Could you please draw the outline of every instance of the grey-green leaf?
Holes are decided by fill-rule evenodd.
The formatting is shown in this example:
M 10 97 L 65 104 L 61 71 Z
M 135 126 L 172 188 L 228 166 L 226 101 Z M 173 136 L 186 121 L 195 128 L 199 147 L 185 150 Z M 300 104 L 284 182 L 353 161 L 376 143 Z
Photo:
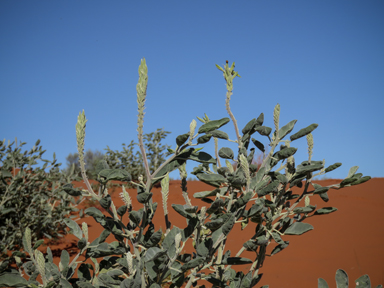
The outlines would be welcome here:
M 318 124 L 314 124 L 316 123 L 312 124 L 307 127 L 300 130 L 296 133 L 290 136 L 291 141 L 293 141 L 307 135 L 317 128 L 318 126 Z
M 280 129 L 279 130 L 279 139 L 282 139 L 293 130 L 295 123 L 296 125 L 297 120 L 293 120 L 291 121 Z
M 200 173 L 196 174 L 196 176 L 199 180 L 207 184 L 211 185 L 215 187 L 220 187 L 221 184 L 226 182 L 227 181 L 226 178 L 219 174 L 211 174 Z
M 370 279 L 368 275 L 364 275 L 360 277 L 356 280 L 355 279 L 356 287 L 361 288 L 371 288 L 371 284 Z
M 104 169 L 100 171 L 98 175 L 98 181 L 102 183 L 105 183 L 111 180 L 116 180 L 121 181 L 128 182 L 132 180 L 131 176 L 127 171 L 120 169 Z
M 315 228 L 311 225 L 307 223 L 299 222 L 295 222 L 289 227 L 287 229 L 284 234 L 289 235 L 300 235 L 313 229 Z
M 209 132 L 215 130 L 216 130 L 226 124 L 230 121 L 230 119 L 226 117 L 219 120 L 213 120 L 208 122 L 204 124 L 198 129 L 198 133 L 200 134 Z
M 188 140 L 190 133 L 184 133 L 186 134 L 182 134 L 176 137 L 176 142 L 179 147 L 181 146 Z
M 337 288 L 348 288 L 349 283 L 348 279 L 348 275 L 347 274 L 344 270 L 340 269 L 338 269 L 336 273 L 336 278 L 335 276 L 336 282 L 336 284 Z M 358 287 L 360 288 L 360 286 Z
M 315 211 L 314 215 L 320 215 L 327 214 L 337 211 L 338 209 L 334 207 L 324 207 Z
M 325 173 L 330 172 L 336 169 L 342 165 L 342 163 L 338 162 L 336 163 L 335 163 L 329 166 L 325 169 Z
M 215 131 L 212 131 L 208 134 L 213 135 L 211 136 L 217 138 L 221 139 L 228 140 L 229 138 L 228 134 L 222 131 L 218 130 L 213 130 Z
M 221 158 L 228 159 L 233 159 L 234 157 L 234 153 L 231 148 L 226 147 L 222 147 L 219 151 L 219 153 L 218 153 Z
M 68 218 L 66 218 L 62 221 L 64 221 L 66 225 L 70 228 L 73 234 L 74 235 L 79 239 L 81 239 L 83 236 L 82 231 L 78 224 L 74 221 Z
M 0 276 L 0 287 L 28 287 L 28 281 L 19 275 L 18 274 L 14 274 L 8 273 L 10 274 L 4 274 Z
M 318 288 L 329 288 L 328 284 L 327 283 L 324 279 L 320 278 L 318 280 Z
M 227 265 L 238 265 L 249 264 L 253 263 L 253 261 L 247 258 L 237 257 L 228 257 L 222 261 L 222 264 Z

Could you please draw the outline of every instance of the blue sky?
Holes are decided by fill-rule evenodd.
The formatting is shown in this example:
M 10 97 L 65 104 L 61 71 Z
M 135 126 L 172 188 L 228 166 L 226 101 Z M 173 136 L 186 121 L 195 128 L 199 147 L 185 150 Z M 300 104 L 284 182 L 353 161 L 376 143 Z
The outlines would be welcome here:
M 75 126 L 79 112 L 84 109 L 88 119 L 85 149 L 102 150 L 108 146 L 114 150 L 122 150 L 122 144 L 136 139 L 137 120 L 136 87 L 140 59 L 146 57 L 149 72 L 144 133 L 150 133 L 159 128 L 172 132 L 164 142 L 175 147 L 175 136 L 188 132 L 190 121 L 207 113 L 211 120 L 227 117 L 225 106 L 225 85 L 222 74 L 214 65 L 236 62 L 236 69 L 242 77 L 235 79 L 231 106 L 241 130 L 249 120 L 264 112 L 266 125 L 273 127 L 273 109 L 278 102 L 281 106 L 281 126 L 294 119 L 298 120 L 294 132 L 313 123 L 320 124 L 313 134 L 315 142 L 313 160 L 326 160 L 327 165 L 342 161 L 343 166 L 327 176 L 334 178 L 345 178 L 351 166 L 360 165 L 359 172 L 375 177 L 383 177 L 384 70 L 384 2 L 380 0 L 301 1 L 297 0 L 207 1 L 25 1 L 1 0 L 0 5 L 0 93 L 1 99 L 0 138 L 13 141 L 15 137 L 27 143 L 26 148 L 31 148 L 38 138 L 46 151 L 45 158 L 52 159 L 53 151 L 65 167 L 65 157 L 76 150 Z M 307 160 L 306 142 L 304 138 L 292 143 L 298 149 L 296 162 Z M 230 122 L 224 129 L 234 140 L 235 132 Z M 213 142 L 204 146 L 205 151 L 213 154 Z M 236 148 L 223 140 L 218 145 Z M 196 163 L 190 163 L 186 169 L 191 172 Z M 258 136 L 265 145 L 268 140 Z

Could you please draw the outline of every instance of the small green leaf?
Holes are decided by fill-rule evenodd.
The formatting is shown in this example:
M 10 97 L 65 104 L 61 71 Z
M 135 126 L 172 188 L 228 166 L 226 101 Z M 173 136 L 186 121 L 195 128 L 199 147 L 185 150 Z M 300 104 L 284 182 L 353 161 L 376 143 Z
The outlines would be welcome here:
M 214 131 L 209 132 L 209 134 L 216 138 L 227 140 L 229 139 L 228 134 L 222 131 L 218 130 L 214 130 Z
M 226 265 L 238 265 L 249 264 L 253 263 L 253 261 L 247 258 L 237 257 L 229 257 L 225 259 L 224 259 L 221 264 Z
M 293 120 L 291 121 L 280 129 L 279 132 L 279 139 L 282 139 L 293 130 L 295 123 L 296 125 L 297 120 Z
M 44 243 L 44 240 L 41 239 L 37 241 L 33 247 L 33 250 L 37 249 L 40 245 Z
M 336 273 L 336 280 L 337 288 L 348 288 L 349 282 L 347 273 L 343 270 L 342 269 L 338 269 Z M 360 288 L 360 286 L 358 287 Z
M 265 148 L 263 144 L 257 140 L 253 138 L 251 140 L 253 143 L 260 151 L 265 152 Z
M 83 234 L 81 229 L 78 224 L 74 221 L 68 218 L 66 218 L 62 221 L 64 221 L 66 225 L 70 228 L 73 235 L 80 239 L 83 237 Z
M 318 126 L 318 124 L 314 124 L 316 123 L 312 124 L 307 127 L 300 130 L 296 133 L 290 136 L 290 140 L 293 141 L 307 135 L 317 128 Z
M 356 287 L 363 288 L 371 288 L 371 284 L 370 279 L 368 275 L 364 275 L 360 277 L 356 280 L 355 279 Z
M 116 180 L 126 182 L 128 182 L 132 180 L 131 176 L 127 171 L 120 169 L 102 169 L 98 174 L 98 178 L 97 180 L 101 183 L 105 183 L 111 180 Z
M 226 182 L 227 181 L 226 178 L 219 174 L 211 174 L 200 173 L 196 174 L 196 176 L 199 180 L 207 184 L 211 185 L 215 187 L 220 187 L 221 184 Z
M 6 274 L 0 275 L 0 287 L 28 287 L 28 281 L 19 275 L 18 274 L 14 274 L 8 273 L 10 274 Z
M 284 234 L 289 235 L 300 235 L 313 229 L 315 228 L 311 225 L 307 223 L 299 222 L 295 222 L 289 227 L 287 229 Z
M 318 288 L 329 288 L 328 284 L 327 283 L 324 279 L 320 278 L 318 278 Z
M 331 172 L 332 171 L 336 169 L 342 165 L 343 164 L 338 162 L 336 163 L 335 163 L 329 166 L 325 169 L 325 173 Z
M 197 139 L 197 143 L 199 144 L 203 144 L 209 142 L 209 140 L 210 140 L 212 136 L 210 134 L 206 134 L 201 136 Z
M 348 175 L 346 178 L 350 178 L 351 177 L 355 174 L 359 167 L 360 166 L 354 166 L 350 168 Z
M 176 137 L 176 142 L 179 147 L 180 147 L 188 140 L 190 133 L 188 132 L 189 133 L 182 134 Z
M 144 204 L 148 202 L 152 197 L 153 193 L 148 192 L 145 192 L 141 193 L 137 195 L 137 199 L 139 203 Z
M 219 153 L 218 153 L 221 158 L 228 159 L 233 159 L 234 157 L 234 153 L 231 148 L 226 147 L 222 147 L 219 151 Z
M 338 209 L 334 207 L 324 207 L 315 211 L 314 215 L 320 215 L 327 214 L 337 211 Z
M 219 120 L 213 120 L 206 123 L 201 126 L 198 131 L 199 134 L 206 133 L 211 131 L 216 130 L 226 124 L 230 121 L 230 119 L 226 117 Z
M 265 136 L 269 136 L 272 130 L 272 128 L 264 126 L 260 126 L 255 129 L 257 133 L 258 132 L 260 135 Z
M 108 195 L 107 196 L 99 200 L 100 206 L 103 208 L 107 210 L 110 208 L 112 201 L 111 197 L 112 196 Z

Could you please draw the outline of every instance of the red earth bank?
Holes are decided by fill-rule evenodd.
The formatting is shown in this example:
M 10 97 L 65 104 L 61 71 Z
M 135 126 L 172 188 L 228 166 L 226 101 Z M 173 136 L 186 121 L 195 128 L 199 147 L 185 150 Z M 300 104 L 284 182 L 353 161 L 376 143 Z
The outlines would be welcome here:
M 328 194 L 330 199 L 328 203 L 323 202 L 318 195 L 311 197 L 311 204 L 319 207 L 336 207 L 339 211 L 326 215 L 321 215 L 308 218 L 305 222 L 310 223 L 315 229 L 299 236 L 284 236 L 283 240 L 291 242 L 286 249 L 272 257 L 267 257 L 259 272 L 264 274 L 256 288 L 268 284 L 270 288 L 317 287 L 317 279 L 321 277 L 327 281 L 330 288 L 335 287 L 335 274 L 339 267 L 348 273 L 352 288 L 356 279 L 365 274 L 369 274 L 373 288 L 384 283 L 384 223 L 383 219 L 384 203 L 384 178 L 375 178 L 363 184 L 336 190 L 330 190 Z M 178 214 L 171 208 L 171 204 L 185 204 L 184 199 L 181 194 L 180 181 L 172 181 L 170 185 L 169 204 L 169 217 L 171 224 L 183 229 L 186 225 L 185 219 Z M 251 222 L 242 232 L 239 225 L 235 225 L 227 241 L 226 250 L 231 250 L 233 256 L 254 233 L 255 224 Z M 71 259 L 74 259 L 77 249 L 74 235 L 68 235 L 62 243 L 49 247 L 56 252 L 55 264 L 59 263 L 60 251 L 64 249 L 72 250 Z M 153 193 L 153 201 L 159 203 L 154 221 L 156 231 L 161 227 L 165 231 L 165 225 L 160 188 L 154 188 Z M 193 205 L 202 205 L 207 204 L 200 200 L 194 199 L 192 195 L 197 192 L 213 190 L 213 187 L 198 181 L 189 181 L 187 187 Z M 88 223 L 90 243 L 99 236 L 103 228 L 90 216 L 77 221 L 80 226 L 82 222 Z M 121 189 L 117 188 L 111 195 L 116 207 L 124 205 L 119 195 Z M 128 193 L 132 196 L 134 210 L 142 206 L 136 201 L 136 189 L 129 189 Z M 321 180 L 316 182 L 323 186 L 339 183 L 341 180 Z M 251 265 L 232 266 L 235 269 L 246 271 Z M 254 253 L 242 253 L 243 257 L 254 259 Z M 267 254 L 271 252 L 275 244 L 273 242 L 267 250 Z M 115 241 L 114 236 L 109 236 L 107 242 Z M 84 183 L 76 183 L 77 187 L 85 187 Z M 201 283 L 209 287 L 210 283 Z M 296 194 L 302 191 L 298 188 Z M 42 252 L 47 249 L 42 247 Z M 85 259 L 80 256 L 79 260 Z

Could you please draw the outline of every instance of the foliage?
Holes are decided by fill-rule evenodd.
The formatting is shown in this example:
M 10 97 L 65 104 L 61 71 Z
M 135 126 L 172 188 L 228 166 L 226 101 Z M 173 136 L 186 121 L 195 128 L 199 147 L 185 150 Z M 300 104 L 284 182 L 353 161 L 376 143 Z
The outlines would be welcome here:
M 14 142 L 6 144 L 5 141 L 0 141 L 0 161 L 1 165 L 0 174 L 0 257 L 6 259 L 8 251 L 16 251 L 22 249 L 22 236 L 28 226 L 31 230 L 31 239 L 35 242 L 44 236 L 50 238 L 56 239 L 66 233 L 66 226 L 63 221 L 71 212 L 77 210 L 73 205 L 76 201 L 63 191 L 67 188 L 66 184 L 70 183 L 77 178 L 72 176 L 64 177 L 59 171 L 60 163 L 56 163 L 55 154 L 53 156 L 53 161 L 45 160 L 41 158 L 45 151 L 39 146 L 40 140 L 38 140 L 33 148 L 29 151 L 22 153 L 21 149 L 26 143 L 17 144 L 17 138 Z M 33 168 L 32 166 L 38 164 L 37 159 L 45 162 L 42 167 Z M 49 168 L 49 173 L 44 172 Z
M 107 146 L 106 158 L 105 159 L 108 165 L 112 169 L 123 169 L 130 173 L 131 176 L 134 181 L 138 181 L 140 175 L 145 176 L 146 174 L 142 154 L 135 148 L 139 145 L 132 140 L 127 146 L 124 142 L 123 145 L 123 151 L 113 151 Z M 158 128 L 156 131 L 143 135 L 143 139 L 147 157 L 150 172 L 153 173 L 166 159 L 170 154 L 167 149 L 169 149 L 170 145 L 162 145 L 161 142 L 170 132 Z
M 85 154 L 84 158 L 86 171 L 88 178 L 93 179 L 97 177 L 96 172 L 95 174 L 97 164 L 98 164 L 100 160 L 104 159 L 104 154 L 98 150 L 94 151 L 90 149 L 88 149 Z M 77 153 L 70 153 L 66 158 L 67 163 L 67 167 L 63 171 L 63 173 L 68 174 L 72 168 L 73 165 L 74 167 L 74 172 L 76 175 L 80 175 L 81 171 L 79 161 L 79 154 Z
M 303 221 L 311 217 L 331 213 L 338 209 L 331 207 L 318 208 L 310 204 L 310 197 L 317 194 L 327 203 L 328 191 L 362 183 L 370 179 L 357 172 L 357 166 L 351 168 L 346 179 L 338 184 L 322 187 L 311 182 L 314 176 L 327 173 L 339 167 L 339 162 L 325 168 L 324 161 L 312 161 L 313 139 L 312 133 L 318 124 L 313 124 L 298 131 L 286 139 L 296 124 L 296 119 L 281 127 L 279 122 L 280 106 L 276 105 L 273 115 L 274 129 L 264 126 L 264 113 L 252 120 L 240 131 L 236 120 L 230 109 L 230 100 L 233 88 L 233 80 L 238 74 L 234 69 L 235 65 L 217 66 L 223 73 L 227 88 L 226 107 L 229 117 L 211 121 L 206 114 L 204 118 L 197 118 L 203 123 L 197 130 L 197 122 L 192 120 L 188 132 L 177 137 L 175 149 L 170 149 L 171 156 L 155 170 L 151 169 L 145 149 L 143 133 L 144 110 L 148 77 L 146 62 L 142 60 L 139 70 L 139 80 L 137 86 L 138 118 L 138 143 L 144 166 L 146 179 L 139 177 L 139 183 L 133 184 L 131 175 L 125 170 L 113 168 L 104 160 L 99 163 L 97 170 L 100 187 L 98 195 L 93 191 L 86 176 L 84 157 L 85 125 L 87 121 L 84 111 L 79 114 L 76 129 L 81 172 L 88 191 L 82 195 L 96 199 L 107 214 L 92 206 L 84 212 L 93 217 L 104 229 L 100 236 L 90 243 L 87 223 L 82 223 L 81 228 L 76 222 L 69 220 L 65 222 L 78 239 L 79 254 L 71 261 L 67 251 L 62 251 L 59 268 L 53 264 L 50 249 L 46 257 L 33 247 L 28 228 L 24 234 L 24 245 L 29 261 L 23 264 L 24 271 L 30 276 L 29 280 L 22 278 L 15 269 L 7 268 L 0 277 L 0 283 L 10 286 L 49 287 L 144 287 L 156 288 L 164 286 L 189 288 L 203 282 L 212 287 L 248 288 L 256 285 L 263 275 L 259 271 L 266 258 L 266 249 L 269 244 L 277 243 L 271 254 L 275 255 L 288 247 L 289 242 L 284 240 L 284 235 L 300 235 L 313 229 L 312 225 Z M 201 181 L 213 186 L 212 190 L 196 193 L 192 196 L 210 204 L 201 208 L 192 205 L 187 189 L 186 162 L 190 160 L 201 163 L 191 172 Z M 256 233 L 236 251 L 226 251 L 226 240 L 234 225 L 253 226 Z M 130 195 L 123 189 L 121 195 L 126 205 L 116 208 L 105 186 L 111 180 L 117 180 L 136 185 L 137 195 Z M 169 172 L 179 169 L 182 182 L 182 193 L 186 204 L 174 203 L 169 206 L 168 200 L 169 188 Z M 153 203 L 151 190 L 154 185 L 161 182 L 162 201 L 166 230 L 156 229 L 152 221 L 159 203 Z M 308 160 L 296 165 L 294 157 L 296 150 L 290 143 L 306 136 L 308 144 Z M 255 147 L 249 148 L 251 143 L 264 153 L 266 149 L 260 140 L 264 137 L 269 140 L 269 148 L 260 166 L 252 164 Z M 167 213 L 171 207 L 186 220 L 184 227 L 173 227 Z M 212 139 L 215 143 L 215 158 L 195 146 L 206 143 Z M 218 138 L 238 144 L 237 157 L 230 147 L 218 148 Z M 229 135 L 218 129 L 231 121 L 234 126 L 235 140 L 229 139 Z M 82 263 L 78 268 L 77 258 L 82 254 L 91 259 L 94 265 Z M 249 272 L 245 274 L 235 268 L 243 264 L 252 264 Z M 195 250 L 193 254 L 184 253 L 186 243 L 191 243 Z M 254 259 L 243 258 L 242 253 L 247 250 L 255 253 Z M 291 193 L 294 185 L 304 189 L 300 195 Z M 132 207 L 131 197 L 136 197 L 142 208 Z M 114 234 L 116 241 L 109 243 L 104 242 L 109 234 Z M 35 280 L 38 273 L 42 276 L 43 285 Z M 235 171 L 230 160 L 236 159 L 238 164 Z M 73 277 L 76 270 L 79 278 Z
M 348 276 L 346 272 L 342 269 L 338 269 L 336 273 L 336 281 L 337 287 L 344 288 L 348 288 L 349 282 Z M 356 288 L 371 288 L 371 284 L 370 279 L 368 275 L 364 275 L 355 280 Z M 328 284 L 327 283 L 324 279 L 320 278 L 318 280 L 318 288 L 329 288 Z M 375 287 L 378 288 L 383 288 L 382 284 Z

